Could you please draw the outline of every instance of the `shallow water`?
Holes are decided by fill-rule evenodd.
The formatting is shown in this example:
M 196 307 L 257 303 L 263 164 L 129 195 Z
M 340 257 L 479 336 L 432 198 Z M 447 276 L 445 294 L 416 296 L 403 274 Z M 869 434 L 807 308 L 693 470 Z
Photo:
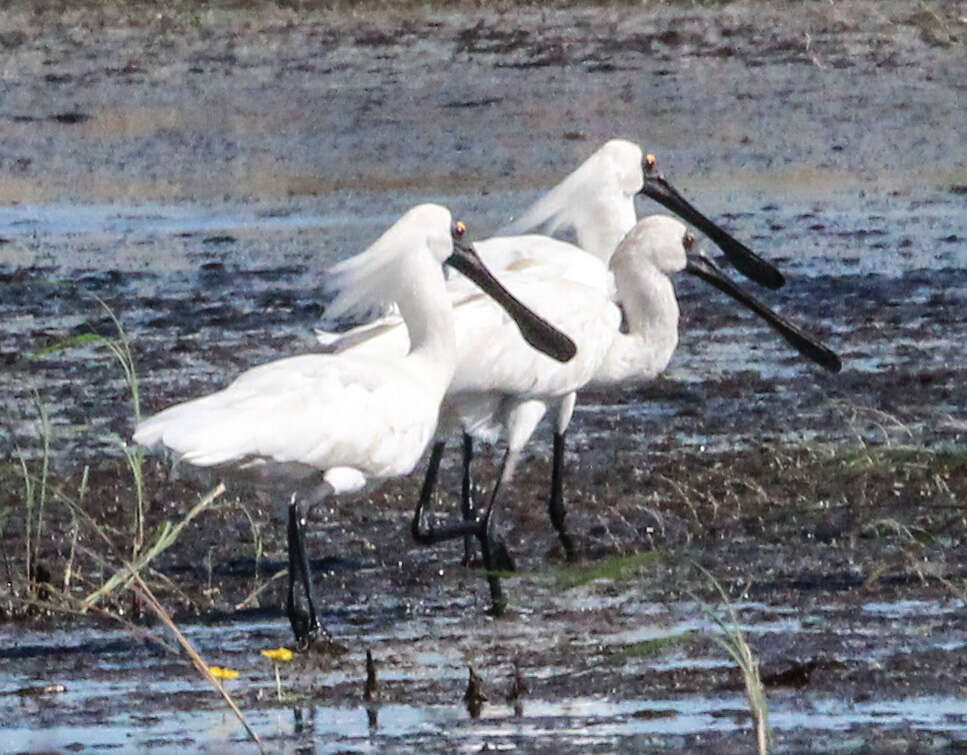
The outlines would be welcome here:
M 281 669 L 284 700 L 279 702 L 272 665 L 257 652 L 290 641 L 277 589 L 253 617 L 232 607 L 260 580 L 242 569 L 232 592 L 187 601 L 229 617 L 178 615 L 179 624 L 208 660 L 241 671 L 227 686 L 271 749 L 285 752 L 480 751 L 749 751 L 753 738 L 741 681 L 728 656 L 708 638 L 716 626 L 693 596 L 696 580 L 662 561 L 664 548 L 701 562 L 727 583 L 763 671 L 778 747 L 786 751 L 941 749 L 967 741 L 960 652 L 967 642 L 964 608 L 954 590 L 966 574 L 957 501 L 940 494 L 921 503 L 927 482 L 875 484 L 876 478 L 830 490 L 793 480 L 773 501 L 729 498 L 729 485 L 768 486 L 800 449 L 963 448 L 967 326 L 967 122 L 962 116 L 964 3 L 916 8 L 897 2 L 576 8 L 337 14 L 273 7 L 128 16 L 124 3 L 57 11 L 22 1 L 0 11 L 4 55 L 0 176 L 0 447 L 8 459 L 41 457 L 35 400 L 50 413 L 54 467 L 72 480 L 85 464 L 99 477 L 97 511 L 112 519 L 133 419 L 121 373 L 103 345 L 82 336 L 117 334 L 98 300 L 108 303 L 132 339 L 145 413 L 216 388 L 250 365 L 313 347 L 327 265 L 361 249 L 416 201 L 445 202 L 481 238 L 500 226 L 608 138 L 625 135 L 654 152 L 664 173 L 697 206 L 788 273 L 785 289 L 757 295 L 813 330 L 844 357 L 844 373 L 831 377 L 804 363 L 773 335 L 693 280 L 677 281 L 682 311 L 681 343 L 666 376 L 648 385 L 582 397 L 569 436 L 572 526 L 610 554 L 655 547 L 657 556 L 633 576 L 562 588 L 543 526 L 526 504 L 543 499 L 544 478 L 522 467 L 518 505 L 506 515 L 523 521 L 522 572 L 507 582 L 513 611 L 499 622 L 488 617 L 478 574 L 455 566 L 457 549 L 428 552 L 405 546 L 408 486 L 390 487 L 385 506 L 328 514 L 311 535 L 314 554 L 343 554 L 326 576 L 326 623 L 351 652 L 329 660 L 300 657 Z M 237 722 L 185 661 L 90 618 L 0 624 L 0 718 L 4 750 L 253 750 Z M 201 525 L 158 570 L 203 595 L 213 531 Z M 712 491 L 688 487 L 714 464 L 758 456 L 767 461 Z M 196 501 L 198 487 L 178 486 L 155 473 L 155 512 Z M 482 675 L 489 699 L 475 720 L 462 702 L 469 663 Z M 383 697 L 374 705 L 361 700 L 365 648 L 376 656 Z M 664 458 L 684 460 L 665 486 L 651 489 L 639 483 Z M 232 559 L 252 548 L 247 526 L 227 520 Z M 922 537 L 870 537 L 869 529 L 892 517 Z M 516 658 L 531 690 L 515 705 L 505 699 Z M 531 465 L 547 464 L 549 434 L 541 430 L 531 446 Z M 256 517 L 279 549 L 281 531 L 259 501 Z M 0 516 L 23 496 L 17 483 L 0 497 Z M 57 567 L 68 547 L 65 538 L 51 542 L 47 559 Z M 929 484 L 958 490 L 957 466 Z M 16 569 L 20 539 L 5 531 Z M 37 697 L 34 689 L 51 683 L 66 689 Z
M 401 747 L 435 751 L 517 747 L 552 736 L 560 746 L 629 750 L 648 744 L 697 743 L 696 736 L 735 735 L 749 731 L 748 709 L 741 688 L 696 690 L 686 680 L 729 671 L 731 664 L 724 652 L 702 640 L 717 631 L 710 616 L 697 603 L 683 602 L 637 610 L 637 591 L 616 593 L 593 583 L 576 591 L 574 605 L 605 590 L 611 607 L 620 609 L 611 626 L 598 625 L 583 643 L 577 634 L 555 664 L 530 662 L 573 634 L 573 613 L 532 622 L 527 614 L 494 622 L 474 616 L 437 618 L 440 606 L 425 602 L 411 606 L 417 616 L 389 622 L 372 613 L 329 624 L 337 639 L 355 643 L 361 634 L 377 660 L 383 699 L 369 703 L 361 701 L 363 662 L 357 651 L 315 670 L 298 661 L 280 666 L 283 701 L 278 701 L 272 664 L 257 651 L 286 641 L 289 628 L 280 620 L 180 626 L 208 662 L 237 669 L 241 676 L 224 683 L 267 744 L 292 752 L 309 745 L 317 752 L 382 751 Z M 0 635 L 6 661 L 0 674 L 0 707 L 7 750 L 144 748 L 161 752 L 186 747 L 217 751 L 227 746 L 250 748 L 238 723 L 187 664 L 122 630 L 82 629 L 19 633 L 16 638 Z M 778 741 L 786 748 L 820 750 L 852 732 L 876 731 L 957 739 L 967 728 L 967 703 L 959 696 L 937 692 L 912 698 L 895 689 L 837 695 L 837 684 L 942 646 L 948 650 L 963 646 L 967 629 L 952 630 L 947 622 L 960 616 L 964 605 L 950 599 L 817 605 L 804 613 L 802 606 L 757 602 L 735 604 L 750 642 L 761 647 L 777 641 L 796 653 L 786 664 L 820 658 L 832 678 L 806 696 L 782 685 L 771 688 L 769 717 Z M 503 699 L 509 667 L 503 649 L 529 647 L 520 664 L 531 691 L 515 702 Z M 469 661 L 484 679 L 489 697 L 478 718 L 472 717 L 461 700 Z M 600 680 L 616 673 L 640 683 L 643 694 L 595 692 Z M 547 596 L 547 584 L 524 577 L 518 595 Z M 43 695 L 27 692 L 52 683 L 63 685 L 64 691 Z M 659 681 L 670 673 L 681 681 L 677 691 Z

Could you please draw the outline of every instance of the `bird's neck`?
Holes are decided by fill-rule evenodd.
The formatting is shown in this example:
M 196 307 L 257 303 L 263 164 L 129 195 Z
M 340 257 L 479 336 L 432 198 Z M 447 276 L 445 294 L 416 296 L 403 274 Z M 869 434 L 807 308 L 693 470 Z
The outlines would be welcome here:
M 637 222 L 633 198 L 624 198 L 624 201 L 594 201 L 577 209 L 572 222 L 579 247 L 583 249 L 607 264 L 622 238 Z
M 679 309 L 672 280 L 654 267 L 632 270 L 615 270 L 618 299 L 624 308 L 628 332 L 618 334 L 613 341 L 606 357 L 594 380 L 596 384 L 610 385 L 654 378 L 666 368 L 678 343 Z
M 424 259 L 422 255 L 398 275 L 399 287 L 397 302 L 408 332 L 411 347 L 406 359 L 422 362 L 427 365 L 427 379 L 434 384 L 426 387 L 444 391 L 452 379 L 456 357 L 456 338 L 453 312 L 440 265 L 431 259 Z

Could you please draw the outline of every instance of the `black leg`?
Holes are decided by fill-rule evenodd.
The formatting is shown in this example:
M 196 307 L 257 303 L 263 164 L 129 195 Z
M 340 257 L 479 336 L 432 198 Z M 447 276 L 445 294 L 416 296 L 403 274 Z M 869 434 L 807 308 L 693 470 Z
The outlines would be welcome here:
M 519 453 L 508 449 L 502 461 L 498 478 L 491 496 L 491 501 L 481 521 L 479 531 L 475 533 L 481 544 L 481 549 L 488 551 L 484 555 L 485 568 L 489 571 L 511 572 L 516 571 L 516 565 L 504 541 L 499 535 L 496 525 L 497 516 L 500 510 L 496 504 L 505 484 L 513 474 Z
M 463 473 L 461 494 L 463 522 L 470 522 L 475 520 L 475 509 L 473 483 L 471 469 L 473 454 L 473 438 L 469 434 L 463 433 Z M 464 537 L 464 556 L 462 564 L 467 567 L 472 563 L 474 555 L 473 537 L 469 535 Z
M 464 434 L 464 470 L 462 510 L 463 520 L 461 524 L 451 525 L 437 528 L 425 521 L 425 514 L 435 488 L 445 443 L 437 442 L 432 448 L 427 471 L 421 491 L 420 498 L 411 523 L 411 534 L 414 540 L 423 545 L 431 545 L 462 537 L 464 541 L 465 551 L 464 565 L 469 565 L 473 556 L 473 538 L 481 536 L 485 523 L 476 520 L 470 472 L 473 445 L 471 436 Z M 510 571 L 514 569 L 513 563 L 503 543 L 497 543 L 496 562 L 502 570 Z
M 431 451 L 428 467 L 411 525 L 411 535 L 416 542 L 425 545 L 432 544 L 437 541 L 432 540 L 434 532 L 433 528 L 424 526 L 424 512 L 430 501 L 435 488 L 440 464 L 445 445 L 442 441 L 434 444 Z
M 434 444 L 420 498 L 411 526 L 411 534 L 418 543 L 428 545 L 474 535 L 480 542 L 492 598 L 492 612 L 497 615 L 502 614 L 507 602 L 500 583 L 499 572 L 515 570 L 513 561 L 505 545 L 497 535 L 498 526 L 499 500 L 503 484 L 511 477 L 520 451 L 515 452 L 508 449 L 501 466 L 501 470 L 485 515 L 482 519 L 436 528 L 423 521 L 423 513 L 432 493 L 443 451 L 443 443 Z
M 323 631 L 318 619 L 315 597 L 311 579 L 311 571 L 304 538 L 305 516 L 306 509 L 294 494 L 289 505 L 288 530 L 289 585 L 287 599 L 287 612 L 295 637 L 297 645 L 300 649 L 307 649 L 318 635 Z M 295 595 L 297 573 L 302 585 L 308 610 L 307 612 L 298 607 Z
M 566 513 L 563 491 L 564 452 L 566 431 L 554 434 L 551 491 L 549 503 L 549 513 L 552 524 L 557 532 L 568 562 L 574 562 L 577 558 L 576 547 L 572 536 L 567 530 L 565 521 Z
M 489 530 L 488 538 L 490 539 L 491 557 L 492 568 L 504 572 L 511 572 L 516 571 L 516 564 L 504 540 L 499 535 L 494 528 L 489 522 L 493 517 L 489 510 L 484 522 L 485 529 Z
M 433 445 L 427 471 L 420 497 L 411 525 L 411 534 L 414 540 L 422 545 L 431 545 L 455 539 L 478 535 L 481 531 L 482 524 L 475 520 L 442 527 L 435 527 L 424 520 L 424 512 L 431 499 L 436 483 L 437 474 L 444 449 L 444 443 L 440 442 Z
M 504 541 L 499 537 L 498 529 L 500 505 L 504 486 L 512 476 L 519 457 L 519 451 L 508 448 L 501 465 L 500 473 L 496 482 L 489 506 L 484 517 L 481 530 L 477 536 L 480 541 L 492 600 L 492 612 L 496 615 L 501 615 L 508 604 L 500 583 L 499 572 L 514 571 L 515 565 Z
M 294 495 L 289 504 L 287 537 L 288 547 L 288 575 L 287 614 L 294 633 L 297 639 L 307 634 L 309 621 L 307 615 L 297 605 L 295 596 L 296 582 L 299 577 L 300 567 L 297 542 L 298 538 L 298 514 L 296 501 Z
M 479 535 L 487 579 L 491 594 L 491 612 L 496 616 L 500 616 L 506 608 L 507 599 L 503 592 L 497 565 L 497 554 L 502 550 L 506 555 L 506 548 L 495 537 L 497 506 L 492 502 L 487 511 L 484 521 L 483 532 Z

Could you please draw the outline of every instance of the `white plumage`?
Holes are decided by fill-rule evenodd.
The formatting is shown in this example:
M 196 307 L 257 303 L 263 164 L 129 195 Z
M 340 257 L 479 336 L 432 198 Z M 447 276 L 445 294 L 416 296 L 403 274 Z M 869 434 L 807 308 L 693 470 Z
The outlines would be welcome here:
M 603 145 L 570 175 L 492 238 L 475 244 L 483 260 L 518 297 L 572 337 L 579 344 L 577 358 L 563 366 L 527 348 L 496 308 L 475 298 L 465 278 L 451 275 L 447 287 L 455 310 L 458 352 L 454 379 L 444 399 L 428 481 L 433 474 L 445 439 L 456 432 L 492 442 L 503 432 L 509 446 L 497 488 L 512 476 L 518 457 L 550 405 L 556 407 L 555 433 L 563 440 L 576 400 L 576 392 L 600 371 L 621 323 L 621 312 L 613 302 L 616 296 L 615 281 L 607 265 L 616 246 L 636 222 L 635 197 L 642 191 L 645 180 L 642 149 L 627 140 L 613 139 Z M 393 312 L 342 334 L 316 331 L 321 345 L 330 350 L 373 354 L 406 352 L 408 340 L 399 315 Z M 649 379 L 665 367 L 677 341 L 678 311 L 672 288 L 673 336 L 663 335 L 657 355 L 645 341 L 623 341 L 604 373 L 610 381 L 618 372 L 647 364 Z M 580 247 L 548 236 L 555 233 L 574 237 Z M 466 497 L 473 486 L 465 479 L 465 515 L 472 504 Z M 563 513 L 552 515 L 556 526 L 563 529 Z M 423 497 L 416 516 L 418 522 L 427 499 Z M 683 233 L 674 240 L 680 245 Z
M 615 138 L 605 144 L 564 180 L 499 232 L 506 235 L 535 231 L 573 236 L 581 248 L 540 234 L 498 236 L 476 244 L 482 258 L 519 297 L 573 337 L 579 345 L 578 357 L 565 367 L 528 352 L 511 331 L 502 332 L 492 305 L 467 299 L 467 282 L 458 276 L 448 280 L 448 290 L 455 307 L 458 351 L 455 375 L 443 403 L 431 471 L 443 438 L 460 429 L 469 436 L 491 441 L 503 430 L 509 445 L 502 481 L 510 475 L 516 458 L 550 404 L 556 404 L 554 478 L 551 502 L 552 518 L 571 557 L 574 553 L 564 532 L 560 482 L 564 437 L 576 400 L 575 391 L 589 382 L 606 385 L 653 379 L 666 368 L 677 345 L 679 308 L 670 276 L 686 268 L 685 226 L 672 218 L 654 215 L 636 224 L 635 196 L 645 193 L 697 225 L 710 235 L 736 265 L 768 286 L 782 285 L 782 277 L 775 269 L 698 212 L 660 176 L 654 175 L 654 159 L 631 142 Z M 320 342 L 328 348 L 369 351 L 406 350 L 406 333 L 390 315 L 342 334 L 320 333 Z M 629 332 L 619 333 L 620 312 L 611 300 L 622 303 Z M 465 478 L 465 496 L 471 486 Z
M 419 460 L 436 427 L 440 403 L 454 372 L 456 353 L 454 317 L 441 266 L 444 261 L 458 267 L 514 312 L 514 321 L 529 340 L 565 360 L 574 354 L 574 344 L 513 300 L 485 270 L 473 250 L 458 241 L 463 232 L 462 224 L 452 225 L 449 211 L 437 205 L 421 205 L 408 212 L 365 251 L 333 267 L 328 285 L 340 291 L 329 308 L 341 313 L 367 311 L 374 303 L 395 302 L 408 342 L 406 348 L 375 353 L 310 354 L 282 359 L 249 370 L 220 392 L 168 408 L 140 424 L 133 437 L 140 444 L 166 446 L 191 465 L 219 468 L 266 482 L 285 483 L 294 494 L 288 508 L 289 586 L 286 609 L 299 645 L 307 645 L 322 629 L 317 617 L 304 534 L 306 512 L 314 503 L 331 494 L 358 490 L 369 480 L 407 474 Z M 302 611 L 295 598 L 297 575 L 309 610 Z
M 557 246 L 557 264 L 543 265 L 539 253 L 536 260 L 526 256 L 523 245 L 515 262 L 499 275 L 501 282 L 520 300 L 568 335 L 579 345 L 576 357 L 563 365 L 527 346 L 502 310 L 482 295 L 462 296 L 454 308 L 457 351 L 455 372 L 443 402 L 440 435 L 461 424 L 472 434 L 490 435 L 500 423 L 498 416 L 484 417 L 512 397 L 521 401 L 562 398 L 593 380 L 606 384 L 656 376 L 667 364 L 676 345 L 679 312 L 670 275 L 685 269 L 686 258 L 683 244 L 687 230 L 681 222 L 666 216 L 651 216 L 639 222 L 620 245 L 611 262 L 615 275 L 599 260 L 566 243 L 534 236 Z M 345 354 L 368 355 L 403 354 L 410 347 L 406 328 L 384 320 L 379 327 L 365 326 L 348 334 L 340 344 Z M 626 335 L 619 332 L 621 313 L 611 297 L 616 288 L 631 329 Z M 560 273 L 580 269 L 586 272 L 587 284 L 579 283 Z M 477 244 L 481 251 L 496 241 L 513 243 L 516 239 L 493 239 Z M 566 255 L 576 263 L 573 267 L 563 263 Z
M 309 480 L 333 467 L 351 467 L 359 472 L 357 479 L 370 478 L 379 479 L 409 473 L 418 461 L 433 432 L 442 392 L 439 380 L 401 359 L 396 362 L 359 355 L 303 355 L 275 361 L 245 372 L 223 391 L 175 406 L 140 424 L 134 440 L 148 446 L 161 444 L 175 451 L 183 461 L 198 466 L 234 467 L 239 473 L 264 481 Z M 342 486 L 333 485 L 336 493 L 347 492 Z
M 549 407 L 557 408 L 556 434 L 563 439 L 576 399 L 576 392 L 592 381 L 609 384 L 653 378 L 665 368 L 677 344 L 679 311 L 670 275 L 685 269 L 687 229 L 681 222 L 666 216 L 652 216 L 638 223 L 620 244 L 611 261 L 612 273 L 601 260 L 565 243 L 539 237 L 538 252 L 532 259 L 520 244 L 516 255 L 500 274 L 500 281 L 518 298 L 572 338 L 578 346 L 577 357 L 563 365 L 529 348 L 501 310 L 483 296 L 466 296 L 462 283 L 449 284 L 454 306 L 457 352 L 455 374 L 444 398 L 428 480 L 432 481 L 444 439 L 457 432 L 493 442 L 503 431 L 508 447 L 487 519 L 490 524 L 497 491 L 512 477 L 521 452 Z M 360 329 L 345 339 L 346 354 L 404 354 L 408 346 L 406 328 L 385 319 L 380 326 Z M 621 312 L 613 300 L 615 290 L 625 309 L 629 331 L 621 333 Z M 517 238 L 481 241 L 482 249 L 496 243 L 515 245 Z M 429 497 L 425 493 L 415 515 L 418 525 Z M 544 266 L 541 255 L 555 247 L 551 263 Z M 556 526 L 563 533 L 563 513 L 552 514 Z M 428 543 L 435 535 L 421 533 L 418 526 L 414 533 Z
M 498 233 L 502 236 L 515 235 L 535 231 L 551 236 L 572 233 L 578 247 L 607 264 L 618 243 L 636 221 L 635 197 L 641 192 L 644 182 L 642 149 L 637 145 L 624 139 L 612 139 L 600 147 L 575 170 Z M 503 269 L 495 261 L 485 258 L 494 270 Z
M 612 139 L 605 143 L 574 171 L 532 205 L 518 218 L 501 228 L 496 236 L 475 243 L 476 250 L 491 271 L 533 272 L 546 278 L 561 278 L 591 286 L 610 285 L 607 264 L 619 241 L 636 222 L 635 197 L 641 193 L 644 184 L 643 153 L 638 145 L 623 139 Z M 317 339 L 324 348 L 339 352 L 386 328 L 402 323 L 398 310 L 389 306 L 384 314 L 344 333 L 320 329 L 316 330 Z M 463 276 L 449 277 L 447 286 L 454 306 L 476 291 Z M 328 326 L 337 324 L 341 311 L 328 307 L 322 324 Z M 552 238 L 554 234 L 573 237 L 578 245 Z
M 186 462 L 200 466 L 231 467 L 240 473 L 266 480 L 286 479 L 301 480 L 322 477 L 338 492 L 345 492 L 346 481 L 408 474 L 417 463 L 435 428 L 440 401 L 453 374 L 455 354 L 453 319 L 440 265 L 451 253 L 450 212 L 436 205 L 422 205 L 410 211 L 366 251 L 334 267 L 330 283 L 341 291 L 332 306 L 347 312 L 381 299 L 397 301 L 415 340 L 403 353 L 322 355 L 304 355 L 278 360 L 246 371 L 222 391 L 169 408 L 140 424 L 133 439 L 146 446 L 165 445 Z M 327 469 L 348 467 L 359 473 L 351 477 L 340 471 L 336 480 L 326 479 Z

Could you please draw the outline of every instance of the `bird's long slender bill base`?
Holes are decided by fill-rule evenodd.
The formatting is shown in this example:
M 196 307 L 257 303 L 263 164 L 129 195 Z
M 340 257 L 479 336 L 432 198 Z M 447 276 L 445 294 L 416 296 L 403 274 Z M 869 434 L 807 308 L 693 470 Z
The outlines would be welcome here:
M 781 288 L 786 280 L 777 268 L 754 252 L 704 215 L 689 202 L 661 175 L 655 175 L 646 163 L 644 184 L 639 193 L 656 201 L 702 232 L 718 246 L 737 270 L 754 282 L 771 289 Z
M 309 506 L 294 494 L 290 500 L 288 512 L 288 580 L 287 613 L 295 638 L 297 648 L 302 652 L 308 650 L 319 640 L 332 645 L 331 637 L 318 620 L 317 603 L 311 577 L 311 572 L 304 534 L 306 515 Z M 305 598 L 307 611 L 300 607 L 296 598 L 297 582 L 301 585 Z
M 566 431 L 561 433 L 554 433 L 551 487 L 551 493 L 548 506 L 549 516 L 563 549 L 568 563 L 575 563 L 580 560 L 580 555 L 572 535 L 568 532 L 566 524 L 566 511 L 563 492 L 564 453 Z
M 454 241 L 454 252 L 445 262 L 472 281 L 497 303 L 515 322 L 523 337 L 532 347 L 558 361 L 567 362 L 575 356 L 577 349 L 576 344 L 567 336 L 531 310 L 514 297 L 493 275 L 482 262 L 474 249 L 470 246 Z
M 780 336 L 803 356 L 833 373 L 841 371 L 842 363 L 838 355 L 791 321 L 783 317 L 745 291 L 725 275 L 709 258 L 697 253 L 687 255 L 686 271 L 702 279 L 723 292 L 764 319 Z

